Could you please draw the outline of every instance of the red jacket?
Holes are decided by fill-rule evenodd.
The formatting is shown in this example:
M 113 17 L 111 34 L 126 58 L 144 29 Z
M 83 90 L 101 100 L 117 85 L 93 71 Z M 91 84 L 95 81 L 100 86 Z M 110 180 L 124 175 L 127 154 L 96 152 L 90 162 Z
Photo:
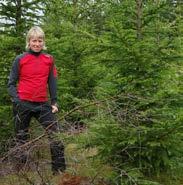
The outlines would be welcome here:
M 8 89 L 9 93 L 12 97 L 14 102 L 21 100 L 25 100 L 35 102 L 44 102 L 48 101 L 47 93 L 49 88 L 51 101 L 53 105 L 55 103 L 57 98 L 56 93 L 56 80 L 57 74 L 53 58 L 52 56 L 41 52 L 40 53 L 36 53 L 32 51 L 30 51 L 18 56 L 17 56 L 12 66 L 12 69 L 10 73 L 10 76 L 8 84 Z M 17 83 L 18 81 L 18 85 L 16 85 Z

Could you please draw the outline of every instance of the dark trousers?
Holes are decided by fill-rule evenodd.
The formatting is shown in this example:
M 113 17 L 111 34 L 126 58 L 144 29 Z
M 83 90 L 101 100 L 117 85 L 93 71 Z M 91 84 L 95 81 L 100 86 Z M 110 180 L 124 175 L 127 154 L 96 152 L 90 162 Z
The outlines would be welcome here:
M 52 163 L 52 168 L 53 172 L 60 171 L 64 171 L 66 167 L 65 163 L 64 152 L 64 146 L 62 142 L 57 139 L 54 135 L 59 132 L 59 126 L 54 114 L 52 113 L 52 109 L 50 105 L 46 102 L 47 103 L 42 103 L 25 101 L 21 101 L 21 102 L 17 104 L 13 104 L 13 110 L 15 121 L 15 125 L 16 141 L 18 144 L 22 144 L 26 142 L 29 138 L 29 133 L 28 133 L 30 122 L 32 117 L 35 117 L 43 127 L 43 128 L 47 130 L 49 142 L 50 142 L 50 148 Z

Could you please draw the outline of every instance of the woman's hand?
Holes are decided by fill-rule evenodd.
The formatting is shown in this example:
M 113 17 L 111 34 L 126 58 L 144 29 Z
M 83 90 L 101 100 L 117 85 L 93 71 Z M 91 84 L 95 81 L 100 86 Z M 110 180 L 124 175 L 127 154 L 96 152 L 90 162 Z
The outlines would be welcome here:
M 58 112 L 58 108 L 57 105 L 51 105 L 52 109 L 52 113 L 54 113 Z

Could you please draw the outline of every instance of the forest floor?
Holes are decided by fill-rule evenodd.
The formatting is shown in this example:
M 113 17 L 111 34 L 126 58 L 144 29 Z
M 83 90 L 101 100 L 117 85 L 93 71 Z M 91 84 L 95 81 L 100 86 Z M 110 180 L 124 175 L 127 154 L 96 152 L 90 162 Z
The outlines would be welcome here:
M 51 171 L 51 162 L 49 148 L 47 139 L 42 139 L 36 143 L 28 149 L 29 155 L 30 156 L 25 166 L 22 166 L 16 163 L 16 160 L 12 160 L 11 154 L 8 156 L 5 161 L 0 163 L 0 185 L 111 185 L 115 183 L 110 183 L 110 180 L 114 174 L 114 173 L 111 167 L 107 165 L 102 163 L 100 159 L 96 157 L 97 153 L 97 148 L 83 149 L 77 147 L 79 146 L 75 143 L 69 142 L 71 143 L 66 144 L 65 154 L 67 163 L 67 169 L 65 173 L 54 176 Z M 150 180 L 154 180 L 155 182 L 159 182 L 159 185 L 183 185 L 183 175 L 179 172 L 175 178 L 170 177 L 165 174 L 161 174 L 157 177 L 150 178 Z M 121 183 L 116 185 L 122 185 Z
M 52 175 L 50 159 L 48 146 L 44 145 L 47 143 L 39 142 L 34 148 L 31 152 L 29 161 L 23 166 L 16 164 L 16 161 L 7 160 L 0 164 L 0 185 L 80 185 L 82 182 L 85 185 L 108 185 L 106 180 L 105 180 L 107 176 L 110 176 L 111 172 L 111 168 L 101 163 L 100 160 L 95 160 L 92 158 L 96 155 L 97 151 L 95 148 L 87 150 L 82 151 L 77 149 L 76 144 L 68 144 L 66 147 L 66 154 L 67 168 L 66 173 L 61 174 L 56 176 Z M 40 150 L 34 150 L 38 148 Z
M 34 160 L 30 162 L 20 170 L 18 172 L 13 163 L 5 162 L 0 164 L 0 185 L 111 185 L 108 179 L 112 174 L 112 168 L 104 164 L 103 165 L 99 159 L 92 158 L 97 154 L 97 150 L 94 148 L 87 150 L 82 151 L 77 148 L 76 144 L 71 144 L 67 145 L 66 149 L 67 167 L 66 173 L 60 174 L 56 176 L 52 175 L 51 168 L 50 169 L 49 148 L 42 144 L 42 148 L 38 148 L 42 151 L 38 151 L 34 153 Z M 183 185 L 183 177 L 178 176 L 173 179 L 166 175 L 162 174 L 149 180 L 157 181 L 161 185 Z M 36 157 L 39 160 L 35 160 Z

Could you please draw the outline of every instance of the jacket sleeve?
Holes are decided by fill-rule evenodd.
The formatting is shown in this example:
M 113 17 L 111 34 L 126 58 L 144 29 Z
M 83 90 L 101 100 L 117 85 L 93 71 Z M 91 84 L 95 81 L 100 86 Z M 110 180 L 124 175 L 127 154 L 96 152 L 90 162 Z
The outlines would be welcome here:
M 19 79 L 19 64 L 20 58 L 19 56 L 14 60 L 10 73 L 8 83 L 8 92 L 11 97 L 12 97 L 12 101 L 15 102 L 15 103 L 20 101 L 18 96 L 17 89 L 16 85 Z
M 57 72 L 56 67 L 54 63 L 53 61 L 49 75 L 48 82 L 49 91 L 50 95 L 51 103 L 53 105 L 57 103 Z

